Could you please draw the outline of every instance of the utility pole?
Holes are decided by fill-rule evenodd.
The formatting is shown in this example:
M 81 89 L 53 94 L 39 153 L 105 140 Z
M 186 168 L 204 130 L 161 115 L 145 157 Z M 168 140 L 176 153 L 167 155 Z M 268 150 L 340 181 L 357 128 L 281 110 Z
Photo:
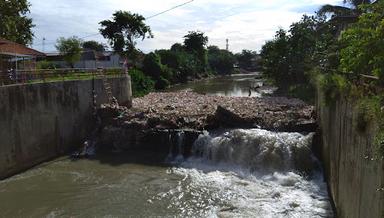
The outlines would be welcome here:
M 229 39 L 226 39 L 226 49 L 228 52 L 229 48 Z

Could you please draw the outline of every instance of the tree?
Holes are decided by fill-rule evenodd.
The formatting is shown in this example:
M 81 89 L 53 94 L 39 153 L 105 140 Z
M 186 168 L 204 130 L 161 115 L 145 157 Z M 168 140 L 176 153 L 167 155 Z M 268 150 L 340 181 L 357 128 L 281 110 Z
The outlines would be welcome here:
M 151 52 L 145 56 L 143 63 L 143 70 L 144 72 L 155 80 L 157 80 L 161 77 L 162 67 L 161 60 L 159 55 L 153 52 Z
M 145 56 L 143 63 L 143 71 L 148 75 L 154 80 L 155 80 L 155 88 L 158 89 L 163 89 L 169 86 L 170 85 L 170 81 L 168 81 L 172 79 L 172 73 L 171 69 L 161 63 L 161 58 L 159 54 L 152 52 Z
M 186 35 L 184 37 L 184 44 L 187 51 L 200 51 L 205 50 L 205 46 L 207 45 L 208 41 L 208 37 L 205 36 L 203 32 L 197 31 L 191 31 Z
M 84 50 L 88 50 L 100 52 L 104 52 L 106 47 L 104 44 L 94 41 L 85 41 L 87 42 L 83 42 L 82 47 Z
M 343 0 L 344 4 L 348 4 L 347 3 L 352 7 L 340 6 L 334 5 L 330 5 L 328 4 L 321 7 L 318 13 L 321 15 L 327 14 L 331 14 L 332 17 L 339 16 L 353 16 L 353 15 L 357 16 L 362 12 L 359 10 L 359 6 L 363 4 L 369 4 L 373 2 L 370 0 Z
M 208 37 L 203 34 L 205 33 L 198 31 L 191 31 L 186 35 L 184 37 L 184 44 L 186 51 L 187 51 L 196 56 L 200 63 L 201 71 L 205 71 L 208 64 L 207 53 L 206 46 L 208 42 Z
M 170 81 L 174 83 L 186 82 L 190 79 L 195 77 L 199 73 L 201 66 L 200 68 L 199 62 L 196 56 L 192 54 L 187 52 L 181 47 L 177 49 L 172 50 L 176 46 L 172 46 L 171 50 L 160 50 L 156 51 L 157 54 L 161 56 L 160 60 L 162 64 L 172 71 L 172 78 Z
M 216 46 L 209 46 L 208 49 L 208 60 L 210 68 L 219 74 L 229 74 L 233 72 L 234 66 L 236 60 L 234 55 L 230 52 L 226 50 L 220 49 Z
M 358 76 L 358 74 L 372 74 L 381 78 L 382 84 L 384 83 L 384 45 L 384 1 L 378 1 L 377 3 L 362 8 L 364 11 L 357 23 L 352 26 L 342 34 L 341 42 L 342 46 L 341 53 L 340 69 L 342 73 Z
M 30 3 L 26 0 L 0 0 L 0 37 L 25 45 L 31 44 L 33 39 L 34 33 L 33 35 L 32 29 L 34 26 L 32 22 L 32 19 L 27 17 L 27 15 L 30 11 L 29 12 Z
M 136 60 L 137 56 L 136 44 L 138 39 L 144 40 L 146 37 L 153 38 L 153 35 L 151 31 L 150 27 L 145 24 L 145 18 L 141 15 L 125 11 L 116 11 L 113 15 L 113 20 L 105 20 L 100 22 L 101 28 L 99 29 L 104 38 L 108 39 L 112 48 L 118 53 L 123 56 L 133 58 L 131 59 Z
M 247 50 L 242 50 L 242 52 L 238 54 L 236 54 L 236 58 L 239 64 L 239 67 L 244 69 L 248 69 L 252 68 L 254 64 L 254 60 L 257 56 L 257 53 L 255 51 Z
M 62 37 L 58 39 L 55 47 L 64 57 L 64 59 L 73 69 L 75 62 L 79 61 L 81 57 L 82 47 L 81 48 L 82 43 L 81 39 L 75 36 L 72 37 L 68 38 L 66 38 Z
M 179 43 L 176 43 L 172 45 L 170 50 L 175 52 L 180 51 L 184 51 L 184 46 L 183 45 Z
M 291 80 L 297 83 L 307 83 L 308 79 L 306 74 L 312 69 L 314 65 L 313 61 L 313 57 L 316 47 L 316 33 L 317 23 L 314 17 L 304 15 L 300 21 L 292 24 L 289 31 L 290 35 L 289 40 L 288 38 L 289 50 L 288 60 L 289 66 L 289 73 Z
M 281 29 L 276 32 L 275 38 L 272 40 L 267 42 L 263 46 L 260 54 L 262 58 L 262 65 L 264 74 L 271 79 L 275 81 L 275 83 L 281 88 L 286 89 L 289 87 L 285 87 L 290 79 L 288 70 L 289 68 L 288 58 L 289 52 L 289 48 L 287 32 Z
M 266 75 L 275 81 L 276 84 L 282 92 L 288 91 L 296 86 L 308 86 L 310 78 L 308 74 L 317 64 L 314 59 L 317 43 L 317 22 L 314 17 L 311 17 L 304 15 L 300 21 L 292 24 L 288 32 L 286 32 L 282 29 L 277 32 L 274 40 L 267 42 L 262 48 L 261 55 L 263 62 L 263 70 Z
M 129 73 L 131 77 L 132 84 L 132 88 L 133 96 L 136 97 L 140 97 L 145 95 L 154 90 L 154 86 L 155 82 L 148 76 L 143 73 L 143 72 L 136 69 L 132 69 Z

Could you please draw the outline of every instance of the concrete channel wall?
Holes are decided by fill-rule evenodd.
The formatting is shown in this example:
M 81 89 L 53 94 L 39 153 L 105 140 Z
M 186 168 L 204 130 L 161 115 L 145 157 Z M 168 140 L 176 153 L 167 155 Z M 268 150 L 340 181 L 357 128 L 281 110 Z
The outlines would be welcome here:
M 384 217 L 384 186 L 384 161 L 379 159 L 374 158 L 375 151 L 373 143 L 375 133 L 374 122 L 364 134 L 357 131 L 356 124 L 357 110 L 354 103 L 350 100 L 342 99 L 329 106 L 324 105 L 321 95 L 317 104 L 319 121 L 322 134 L 321 152 L 323 161 L 325 165 L 325 173 L 329 186 L 331 195 L 334 201 L 338 217 L 343 218 L 367 217 L 378 218 Z
M 102 80 L 97 78 L 94 82 L 90 80 L 71 81 L 48 83 L 8 86 L 0 87 L 0 179 L 2 179 L 18 173 L 44 161 L 54 158 L 67 152 L 74 148 L 79 147 L 92 131 L 94 127 L 92 115 L 93 102 L 92 91 L 93 83 L 97 94 L 97 104 L 107 103 L 107 98 Z M 130 105 L 132 101 L 131 86 L 131 81 L 129 76 L 124 76 L 120 78 L 112 78 L 108 79 L 111 85 L 113 94 L 121 105 Z

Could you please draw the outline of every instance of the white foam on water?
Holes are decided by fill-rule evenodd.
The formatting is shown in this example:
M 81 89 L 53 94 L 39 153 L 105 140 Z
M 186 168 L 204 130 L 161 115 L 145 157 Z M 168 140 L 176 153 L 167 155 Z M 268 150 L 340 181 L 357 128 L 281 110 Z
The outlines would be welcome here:
M 169 173 L 175 174 L 185 177 L 174 189 L 156 196 L 153 200 L 170 199 L 170 208 L 178 209 L 181 217 L 187 216 L 192 217 L 332 217 L 333 213 L 327 191 L 326 185 L 323 181 L 321 172 L 313 169 L 316 163 L 310 151 L 313 134 L 304 135 L 297 133 L 276 133 L 258 129 L 250 130 L 233 130 L 218 136 L 202 135 L 195 143 L 194 148 L 195 156 L 187 160 L 180 165 L 171 169 Z

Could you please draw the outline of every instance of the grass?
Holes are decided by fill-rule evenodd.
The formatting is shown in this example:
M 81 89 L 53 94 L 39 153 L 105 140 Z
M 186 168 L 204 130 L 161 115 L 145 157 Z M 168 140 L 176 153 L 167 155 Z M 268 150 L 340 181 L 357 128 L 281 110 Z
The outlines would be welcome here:
M 15 84 L 29 84 L 44 83 L 48 83 L 64 81 L 88 80 L 94 79 L 92 78 L 99 79 L 103 77 L 98 73 L 88 72 L 78 72 L 80 71 L 72 72 L 68 71 L 63 73 L 58 71 L 57 72 L 53 70 L 52 72 L 48 73 L 38 73 L 23 75 L 19 77 L 23 78 L 18 80 L 20 81 L 13 81 L 9 80 L 6 84 L 10 85 Z M 120 77 L 124 74 L 119 70 L 108 70 L 105 74 L 106 79 L 107 78 L 115 78 Z

